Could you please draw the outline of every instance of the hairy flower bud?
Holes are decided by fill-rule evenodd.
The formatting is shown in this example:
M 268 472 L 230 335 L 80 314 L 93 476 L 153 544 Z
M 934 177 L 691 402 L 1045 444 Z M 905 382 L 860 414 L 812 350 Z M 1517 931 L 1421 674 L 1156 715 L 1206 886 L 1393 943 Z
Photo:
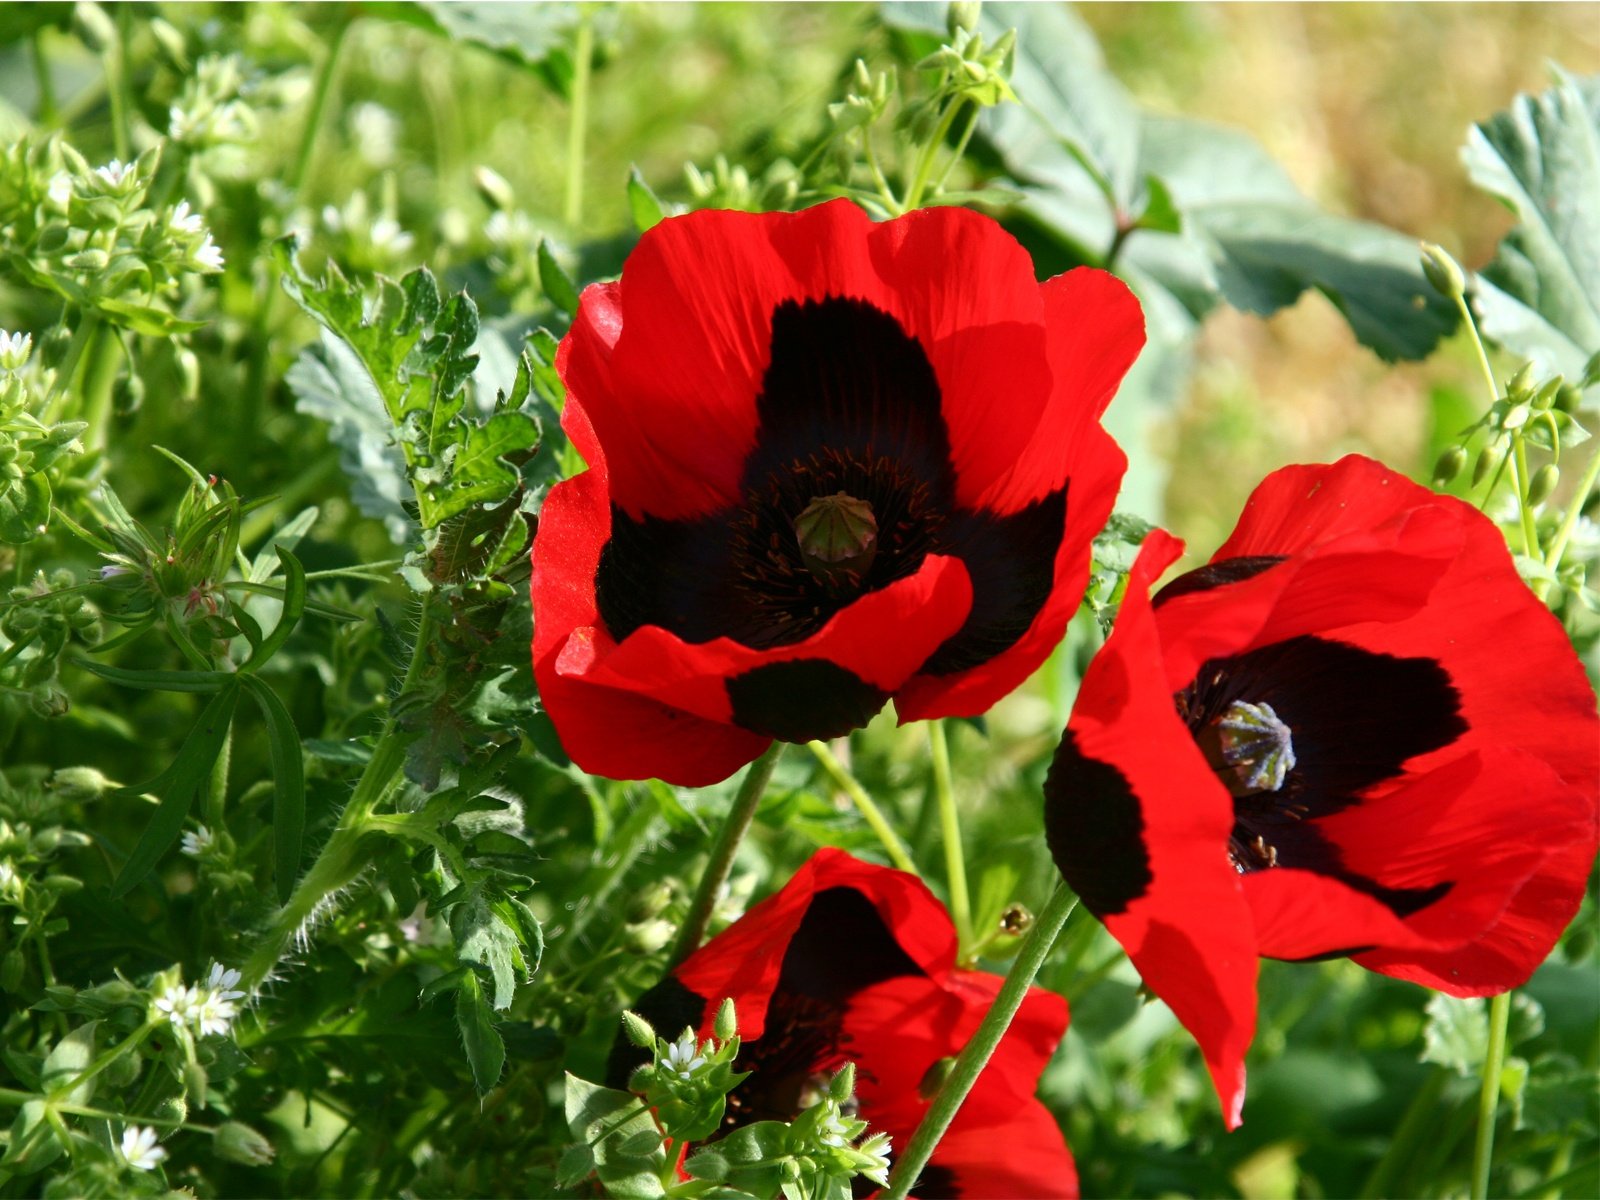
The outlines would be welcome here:
M 657 1040 L 656 1032 L 653 1027 L 645 1018 L 630 1010 L 624 1010 L 622 1017 L 623 1029 L 630 1042 L 642 1049 L 653 1050 Z
M 733 999 L 729 997 L 724 999 L 718 1010 L 714 1022 L 713 1031 L 715 1036 L 719 1041 L 726 1042 L 731 1040 L 737 1033 L 737 1015 Z
M 213 1148 L 218 1157 L 227 1161 L 249 1166 L 268 1166 L 275 1156 L 274 1147 L 266 1137 L 251 1127 L 236 1121 L 229 1121 L 217 1128 L 213 1138 Z

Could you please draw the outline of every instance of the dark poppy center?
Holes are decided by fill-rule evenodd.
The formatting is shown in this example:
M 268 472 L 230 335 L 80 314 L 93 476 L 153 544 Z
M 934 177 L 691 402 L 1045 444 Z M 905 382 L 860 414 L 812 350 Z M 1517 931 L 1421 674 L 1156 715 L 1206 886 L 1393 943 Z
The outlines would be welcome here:
M 1431 659 L 1398 657 L 1319 637 L 1301 636 L 1237 655 L 1207 660 L 1187 687 L 1175 695 L 1175 704 L 1200 749 L 1233 797 L 1235 822 L 1228 848 L 1239 873 L 1286 865 L 1318 871 L 1371 894 L 1405 914 L 1430 902 L 1449 888 L 1390 889 L 1354 875 L 1343 864 L 1339 849 L 1319 828 L 1318 820 L 1360 803 L 1374 786 L 1401 776 L 1406 761 L 1449 744 L 1466 731 L 1458 695 L 1443 667 Z

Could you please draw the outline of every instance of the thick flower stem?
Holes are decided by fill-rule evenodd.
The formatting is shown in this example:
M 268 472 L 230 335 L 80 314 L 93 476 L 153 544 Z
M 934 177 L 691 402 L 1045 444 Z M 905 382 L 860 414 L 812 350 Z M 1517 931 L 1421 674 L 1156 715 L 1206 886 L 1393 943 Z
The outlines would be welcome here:
M 1505 1055 L 1511 996 L 1510 991 L 1494 996 L 1489 1005 L 1489 1041 L 1483 1065 L 1476 1140 L 1474 1150 L 1471 1193 L 1472 1200 L 1484 1200 L 1488 1195 L 1495 1127 Z
M 972 915 L 958 813 L 951 777 L 950 756 L 944 723 L 938 719 L 927 722 L 934 789 L 938 805 L 945 855 L 951 915 L 957 930 L 962 961 L 966 961 L 973 951 L 975 940 Z
M 849 797 L 878 838 L 889 858 L 898 869 L 914 874 L 919 874 L 906 847 L 860 782 L 843 766 L 823 742 L 814 740 L 808 743 L 808 747 L 835 785 Z
M 904 1200 L 921 1175 L 939 1141 L 948 1128 L 1014 1018 L 1054 942 L 1077 903 L 1077 897 L 1064 884 L 1058 883 L 1027 935 L 989 1011 L 960 1055 L 906 1148 L 896 1160 L 885 1200 Z
M 775 741 L 750 766 L 713 846 L 710 859 L 701 877 L 687 915 L 672 949 L 668 970 L 675 968 L 697 949 L 702 941 L 720 890 L 727 879 L 739 845 L 747 830 L 786 743 Z

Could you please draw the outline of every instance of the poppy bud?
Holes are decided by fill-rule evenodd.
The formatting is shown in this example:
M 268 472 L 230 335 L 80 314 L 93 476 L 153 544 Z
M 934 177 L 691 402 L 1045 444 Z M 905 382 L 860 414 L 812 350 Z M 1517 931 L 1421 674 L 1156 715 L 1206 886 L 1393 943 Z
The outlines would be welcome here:
M 1557 466 L 1553 463 L 1545 465 L 1534 472 L 1527 489 L 1527 503 L 1532 506 L 1542 503 L 1552 492 L 1559 481 L 1560 474 Z
M 1435 290 L 1447 298 L 1456 299 L 1465 295 L 1465 278 L 1461 268 L 1449 253 L 1436 244 L 1423 242 L 1421 246 L 1422 255 L 1421 262 L 1423 273 Z
M 1464 447 L 1456 445 L 1446 450 L 1439 458 L 1434 468 L 1432 480 L 1435 487 L 1444 486 L 1457 477 L 1466 465 L 1467 453 Z

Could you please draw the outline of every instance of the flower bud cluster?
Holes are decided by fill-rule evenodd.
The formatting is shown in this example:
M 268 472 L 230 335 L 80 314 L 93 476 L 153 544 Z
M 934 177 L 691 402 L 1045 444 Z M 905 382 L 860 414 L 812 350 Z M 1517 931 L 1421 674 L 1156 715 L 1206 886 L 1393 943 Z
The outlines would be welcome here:
M 81 421 L 51 422 L 40 419 L 41 376 L 32 357 L 33 345 L 31 334 L 0 330 L 0 541 L 17 543 L 29 541 L 43 533 L 50 514 L 51 486 L 44 473 L 66 458 L 83 452 L 79 437 L 86 425 Z
M 184 986 L 174 969 L 159 981 L 164 984 L 151 1000 L 149 1020 L 167 1020 L 176 1028 L 189 1030 L 198 1036 L 227 1035 L 238 1012 L 236 1002 L 244 997 L 244 992 L 236 988 L 241 978 L 239 971 L 213 963 L 204 984 Z
M 662 1039 L 645 1019 L 630 1011 L 624 1015 L 624 1033 L 635 1045 L 652 1051 L 652 1061 L 635 1071 L 629 1082 L 629 1090 L 641 1095 L 669 1137 L 692 1142 L 711 1136 L 721 1125 L 728 1092 L 747 1076 L 734 1070 L 740 1046 L 731 1001 L 726 1001 L 716 1023 L 716 1036 L 699 1042 L 693 1030 L 686 1027 L 674 1041 Z
M 711 208 L 754 212 L 786 210 L 794 206 L 803 182 L 799 171 L 788 159 L 780 158 L 767 165 L 758 176 L 753 176 L 741 165 L 732 165 L 719 153 L 706 170 L 691 164 L 685 164 L 685 178 L 692 199 L 691 207 L 696 209 Z
M 0 241 L 6 245 L 8 260 L 30 283 L 97 312 L 115 324 L 150 333 L 171 333 L 185 327 L 171 311 L 190 279 L 223 270 L 222 253 L 202 221 L 184 202 L 170 208 L 151 206 L 149 194 L 159 165 L 162 143 L 151 147 L 131 162 L 116 160 L 96 167 L 58 136 L 42 141 L 26 138 L 0 149 Z

